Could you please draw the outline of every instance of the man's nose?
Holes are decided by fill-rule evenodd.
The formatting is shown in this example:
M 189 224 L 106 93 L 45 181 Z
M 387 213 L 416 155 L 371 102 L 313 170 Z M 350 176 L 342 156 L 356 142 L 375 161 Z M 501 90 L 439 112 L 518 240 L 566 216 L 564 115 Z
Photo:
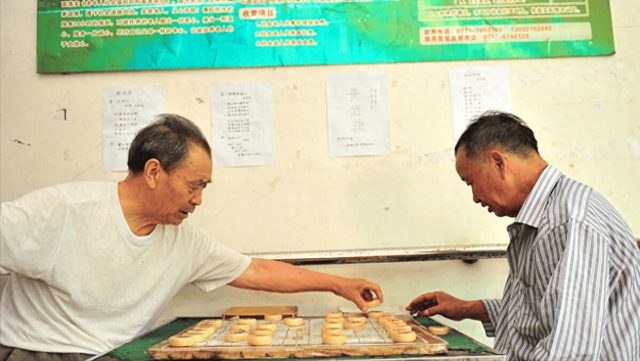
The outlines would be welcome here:
M 473 194 L 473 201 L 476 203 L 480 203 L 481 201 L 476 195 L 474 191 Z
M 191 203 L 197 206 L 201 205 L 202 203 L 202 197 L 203 189 L 201 188 L 195 193 L 193 199 L 192 197 Z

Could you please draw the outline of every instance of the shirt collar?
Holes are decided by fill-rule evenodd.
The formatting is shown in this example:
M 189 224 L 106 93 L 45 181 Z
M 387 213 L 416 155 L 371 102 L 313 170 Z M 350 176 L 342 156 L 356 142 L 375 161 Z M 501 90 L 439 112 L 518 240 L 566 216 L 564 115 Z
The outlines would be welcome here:
M 547 202 L 547 198 L 562 175 L 562 173 L 551 165 L 548 165 L 544 170 L 526 199 L 523 206 L 515 219 L 515 223 L 520 223 L 528 225 L 532 227 L 538 228 L 543 211 Z

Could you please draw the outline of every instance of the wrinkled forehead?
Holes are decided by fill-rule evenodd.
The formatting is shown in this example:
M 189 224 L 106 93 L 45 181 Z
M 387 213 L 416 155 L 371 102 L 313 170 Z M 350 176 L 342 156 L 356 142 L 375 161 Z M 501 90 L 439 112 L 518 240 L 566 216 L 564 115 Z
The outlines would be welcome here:
M 193 180 L 200 179 L 204 182 L 211 182 L 212 169 L 213 167 L 211 155 L 200 147 L 191 147 L 184 161 L 179 166 L 175 168 L 175 171 L 181 173 L 185 176 Z
M 460 168 L 466 165 L 469 161 L 469 159 L 467 155 L 466 149 L 464 145 L 462 145 L 458 150 L 456 153 L 455 158 L 455 166 L 457 171 L 459 172 Z
M 464 175 L 466 171 L 465 162 L 466 164 L 466 157 L 463 158 L 465 158 L 464 160 L 459 151 L 456 156 L 455 163 L 455 167 L 456 171 L 460 177 L 464 180 Z
M 464 182 L 466 181 L 474 170 L 481 168 L 483 164 L 480 159 L 470 159 L 468 156 L 466 151 L 462 145 L 459 149 L 456 155 L 455 162 L 455 167 L 458 174 Z

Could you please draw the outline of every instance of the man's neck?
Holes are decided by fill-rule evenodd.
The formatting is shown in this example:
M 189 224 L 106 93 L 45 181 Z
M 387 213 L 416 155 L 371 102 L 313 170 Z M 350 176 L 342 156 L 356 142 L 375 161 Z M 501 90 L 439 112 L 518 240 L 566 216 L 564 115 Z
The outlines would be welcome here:
M 538 156 L 531 160 L 531 164 L 528 165 L 528 171 L 526 174 L 527 195 L 529 194 L 537 182 L 548 165 L 548 164 L 545 160 Z
M 520 164 L 520 169 L 517 171 L 519 176 L 517 181 L 518 185 L 517 190 L 518 194 L 517 196 L 520 207 L 522 207 L 528 196 L 535 186 L 541 175 L 548 165 L 546 161 L 540 157 L 536 156 L 524 161 Z
M 144 190 L 144 184 L 140 184 L 141 180 L 129 174 L 124 180 L 118 183 L 118 195 L 121 207 L 126 221 L 131 231 L 137 236 L 146 236 L 152 232 L 157 224 L 143 211 L 143 202 L 148 199 Z

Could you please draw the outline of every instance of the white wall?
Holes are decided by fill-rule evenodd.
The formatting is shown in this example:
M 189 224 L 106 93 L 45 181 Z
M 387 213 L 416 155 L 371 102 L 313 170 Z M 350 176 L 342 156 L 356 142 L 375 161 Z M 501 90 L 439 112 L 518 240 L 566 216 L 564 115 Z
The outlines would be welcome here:
M 214 180 L 192 220 L 240 252 L 274 252 L 507 243 L 507 219 L 494 218 L 472 202 L 470 191 L 458 178 L 453 166 L 448 79 L 448 68 L 475 66 L 509 66 L 514 112 L 526 120 L 535 131 L 543 157 L 567 175 L 592 186 L 610 200 L 624 216 L 635 234 L 640 236 L 640 127 L 637 68 L 640 56 L 637 40 L 640 8 L 636 0 L 611 1 L 617 54 L 600 57 L 261 68 L 153 71 L 39 75 L 35 73 L 36 47 L 36 1 L 3 0 L 1 5 L 0 128 L 0 201 L 9 201 L 37 188 L 61 182 L 89 180 L 121 180 L 126 174 L 101 172 L 102 88 L 131 85 L 164 85 L 165 111 L 180 114 L 195 121 L 207 135 L 211 133 L 210 87 L 213 82 L 271 81 L 273 87 L 276 164 L 272 166 L 214 169 Z M 376 157 L 328 158 L 325 79 L 327 73 L 377 69 L 388 73 L 392 155 Z M 316 270 L 355 277 L 365 277 L 382 284 L 388 305 L 405 305 L 421 292 L 441 289 L 466 299 L 500 296 L 508 268 L 505 260 L 483 260 L 470 266 L 459 261 L 309 267 Z M 186 287 L 165 310 L 161 322 L 177 316 L 215 315 L 232 306 L 254 304 L 295 304 L 303 314 L 316 314 L 346 303 L 331 295 L 274 295 L 223 288 L 203 296 L 195 287 Z M 477 322 L 454 323 L 474 337 L 489 343 Z M 68 109 L 68 120 L 55 119 L 58 109 Z

